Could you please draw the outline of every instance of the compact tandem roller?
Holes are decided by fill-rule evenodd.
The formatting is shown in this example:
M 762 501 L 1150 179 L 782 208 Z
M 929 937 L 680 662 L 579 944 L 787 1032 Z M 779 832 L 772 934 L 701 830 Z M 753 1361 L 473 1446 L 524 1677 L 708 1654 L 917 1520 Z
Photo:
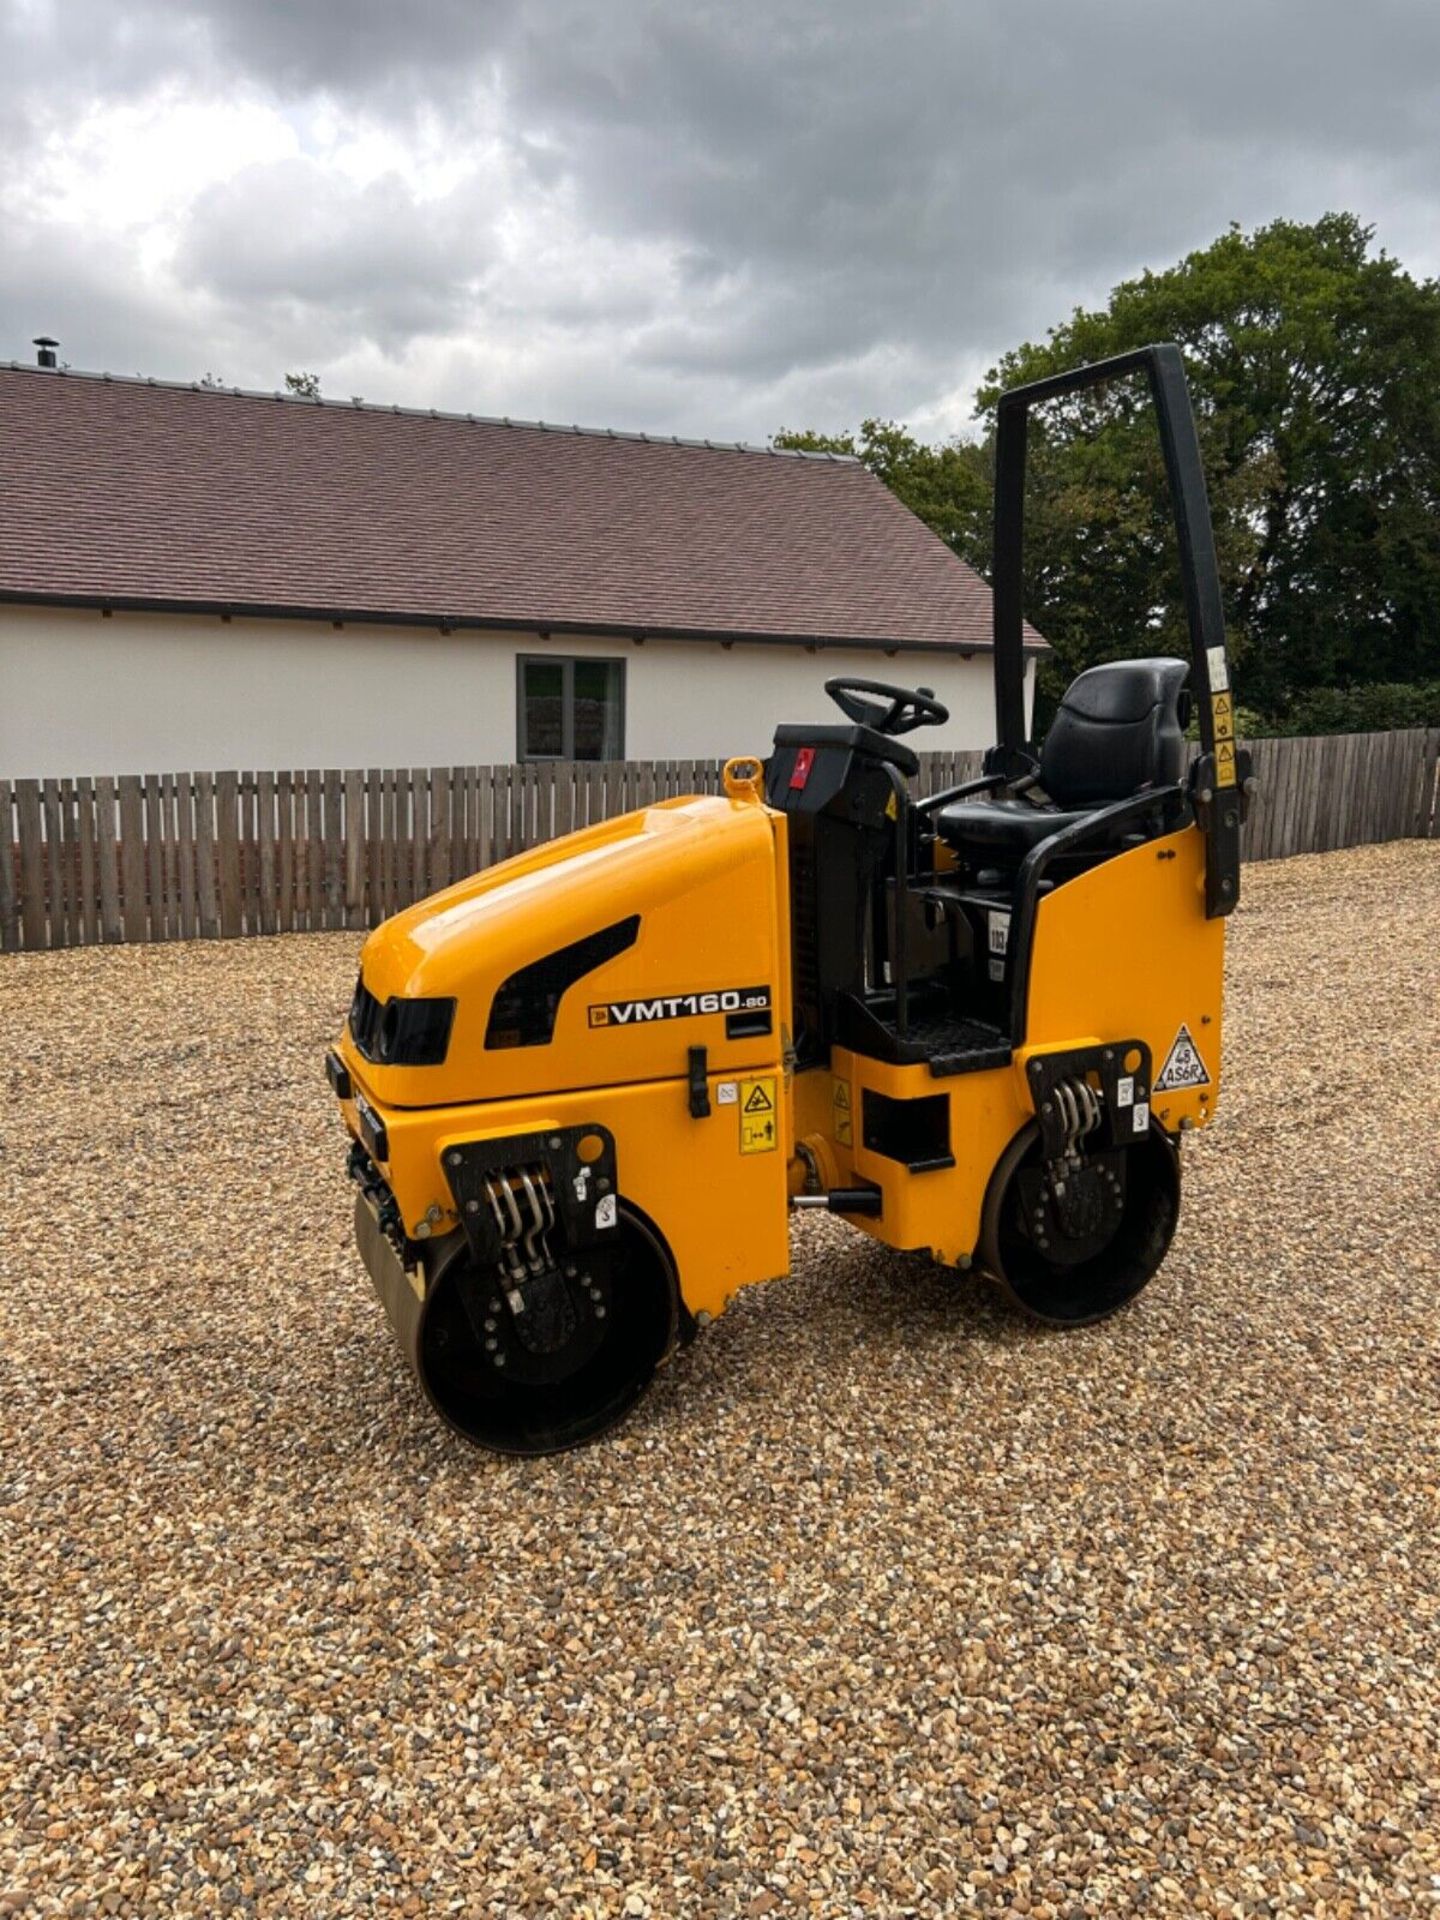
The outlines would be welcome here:
M 586 1442 L 625 1416 L 667 1356 L 746 1285 L 786 1273 L 791 1210 L 824 1206 L 879 1242 L 990 1276 L 1023 1311 L 1060 1327 L 1096 1321 L 1133 1298 L 1161 1265 L 1179 1217 L 1178 1136 L 1213 1119 L 1221 1066 L 1223 921 L 1236 904 L 1248 766 L 1236 748 L 1211 529 L 1192 415 L 1177 349 L 1161 345 L 1007 394 L 1000 405 L 997 447 L 995 655 L 998 738 L 979 781 L 918 801 L 909 788 L 919 763 L 899 736 L 948 716 L 928 692 L 847 679 L 827 683 L 844 722 L 780 726 L 768 761 L 732 759 L 721 795 L 668 801 L 581 831 L 501 864 L 398 915 L 370 936 L 347 1026 L 326 1067 L 350 1134 L 359 1249 L 417 1377 L 438 1412 L 470 1440 L 504 1452 L 544 1453 Z M 1091 668 L 1072 684 L 1038 752 L 1025 741 L 1020 574 L 1026 415 L 1035 402 L 1134 371 L 1150 379 L 1172 488 L 1192 646 L 1190 660 L 1140 659 Z M 1184 728 L 1193 701 L 1201 746 L 1188 775 Z

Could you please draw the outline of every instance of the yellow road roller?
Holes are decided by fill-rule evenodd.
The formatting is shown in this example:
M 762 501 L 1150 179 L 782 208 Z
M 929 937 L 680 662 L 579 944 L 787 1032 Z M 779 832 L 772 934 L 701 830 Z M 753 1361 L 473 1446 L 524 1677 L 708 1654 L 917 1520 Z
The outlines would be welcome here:
M 997 738 L 978 780 L 918 799 L 918 760 L 902 737 L 949 716 L 928 691 L 846 678 L 827 682 L 840 719 L 778 726 L 769 756 L 730 759 L 723 794 L 665 801 L 581 830 L 499 864 L 399 914 L 369 936 L 346 1028 L 325 1064 L 348 1131 L 359 1251 L 420 1384 L 440 1415 L 469 1440 L 504 1453 L 544 1454 L 594 1439 L 632 1409 L 660 1364 L 750 1284 L 786 1274 L 792 1213 L 824 1207 L 875 1240 L 987 1278 L 1027 1314 L 1061 1328 L 1094 1322 L 1133 1300 L 1162 1263 L 1178 1222 L 1180 1135 L 1214 1118 L 1221 1070 L 1223 923 L 1236 904 L 1249 764 L 1236 745 L 1213 539 L 1193 417 L 1178 349 L 1161 344 L 1007 393 L 997 424 L 994 607 Z M 1038 749 L 1026 739 L 1020 590 L 1027 420 L 1032 406 L 1097 382 L 1135 375 L 1149 379 L 1173 498 L 1191 655 L 1105 663 L 1073 681 Z M 1193 763 L 1185 735 L 1192 704 L 1200 727 Z

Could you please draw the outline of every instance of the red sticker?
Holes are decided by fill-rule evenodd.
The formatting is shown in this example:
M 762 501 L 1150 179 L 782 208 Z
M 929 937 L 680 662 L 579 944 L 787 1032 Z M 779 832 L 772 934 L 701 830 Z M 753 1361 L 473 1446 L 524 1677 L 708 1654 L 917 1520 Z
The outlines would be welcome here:
M 812 747 L 802 747 L 797 750 L 794 767 L 788 784 L 791 790 L 803 789 L 807 782 L 813 763 L 816 750 Z

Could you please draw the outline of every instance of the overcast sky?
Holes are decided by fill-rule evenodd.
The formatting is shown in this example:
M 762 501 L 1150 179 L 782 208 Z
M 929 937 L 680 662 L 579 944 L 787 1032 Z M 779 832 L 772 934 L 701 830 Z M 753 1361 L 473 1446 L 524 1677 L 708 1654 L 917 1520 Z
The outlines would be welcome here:
M 1440 269 L 1440 5 L 1427 0 L 668 0 L 0 0 L 0 358 L 32 358 L 31 335 L 51 332 L 75 367 L 274 388 L 290 368 L 318 370 L 327 395 L 760 441 L 782 425 L 840 427 L 877 412 L 936 437 L 965 427 L 975 380 L 996 357 L 1145 265 L 1165 266 L 1227 225 L 1350 208 L 1416 273 Z

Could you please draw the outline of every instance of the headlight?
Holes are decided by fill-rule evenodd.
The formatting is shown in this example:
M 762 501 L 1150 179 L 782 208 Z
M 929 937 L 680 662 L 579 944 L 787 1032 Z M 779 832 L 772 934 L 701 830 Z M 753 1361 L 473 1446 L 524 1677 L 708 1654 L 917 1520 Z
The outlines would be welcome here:
M 351 1033 L 357 1049 L 368 1059 L 379 1064 L 398 1066 L 425 1066 L 441 1064 L 445 1059 L 457 1003 L 454 998 L 391 998 L 382 1010 L 362 982 L 357 988 L 350 1018 Z

